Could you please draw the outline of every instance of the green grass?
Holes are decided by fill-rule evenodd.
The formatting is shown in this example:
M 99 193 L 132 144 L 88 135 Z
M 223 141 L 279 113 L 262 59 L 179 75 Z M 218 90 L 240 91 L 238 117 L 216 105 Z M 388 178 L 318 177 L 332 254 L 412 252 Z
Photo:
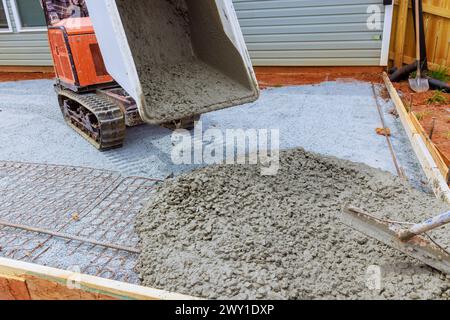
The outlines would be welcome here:
M 429 104 L 446 104 L 447 102 L 447 98 L 444 96 L 442 91 L 438 90 L 436 90 L 432 96 L 426 100 L 426 103 Z
M 437 80 L 444 81 L 442 82 L 447 82 L 450 80 L 450 76 L 448 75 L 449 71 L 448 67 L 444 66 L 439 66 L 437 69 L 433 70 L 429 70 L 427 73 L 428 76 Z
M 429 111 L 421 111 L 423 112 L 419 112 L 415 114 L 415 115 L 417 119 L 417 120 L 421 121 L 426 117 L 431 115 L 433 113 Z
M 411 111 L 411 105 L 409 103 L 405 103 L 405 101 L 403 101 L 403 103 L 407 112 L 410 113 Z

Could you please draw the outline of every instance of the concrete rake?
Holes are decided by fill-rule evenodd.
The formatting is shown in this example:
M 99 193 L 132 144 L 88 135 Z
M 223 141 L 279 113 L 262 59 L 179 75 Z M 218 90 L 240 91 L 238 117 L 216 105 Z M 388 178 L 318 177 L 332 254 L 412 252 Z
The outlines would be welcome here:
M 440 227 L 446 224 L 450 223 L 450 211 L 417 224 L 408 224 L 407 228 L 404 223 L 397 222 L 378 218 L 355 207 L 347 207 L 343 210 L 342 219 L 343 223 L 358 231 L 410 256 L 446 274 L 450 274 L 450 254 L 443 248 L 426 235 L 427 232 Z

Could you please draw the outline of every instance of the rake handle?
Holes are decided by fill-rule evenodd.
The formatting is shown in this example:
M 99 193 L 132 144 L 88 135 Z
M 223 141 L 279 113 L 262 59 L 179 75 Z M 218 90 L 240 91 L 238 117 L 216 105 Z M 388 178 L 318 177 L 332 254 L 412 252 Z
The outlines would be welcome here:
M 426 221 L 414 225 L 410 228 L 406 230 L 399 231 L 399 238 L 403 241 L 407 241 L 414 237 L 414 236 L 419 235 L 431 230 L 435 229 L 444 225 L 450 223 L 450 211 L 447 212 L 432 218 L 426 220 Z

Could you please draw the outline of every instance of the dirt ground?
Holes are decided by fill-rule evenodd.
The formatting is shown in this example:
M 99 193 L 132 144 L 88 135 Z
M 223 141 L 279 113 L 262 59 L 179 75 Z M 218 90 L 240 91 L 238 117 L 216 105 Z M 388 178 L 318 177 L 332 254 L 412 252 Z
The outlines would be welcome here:
M 30 72 L 0 72 L 0 82 L 1 82 L 28 80 L 50 79 L 52 79 L 55 77 L 54 73 L 31 72 Z
M 383 68 L 377 67 L 255 67 L 255 71 L 261 88 L 286 86 L 295 85 L 301 85 L 321 83 L 325 81 L 344 80 L 352 81 L 356 80 L 368 82 L 382 83 L 381 74 Z
M 321 83 L 325 81 L 346 80 L 352 81 L 357 80 L 369 82 L 381 83 L 382 81 L 380 76 L 382 69 L 375 67 L 255 67 L 255 71 L 261 88 L 286 86 L 293 85 L 301 85 Z M 28 80 L 49 79 L 53 79 L 56 74 L 49 72 L 0 72 L 0 82 Z
M 435 122 L 432 140 L 438 149 L 448 161 L 450 158 L 450 94 L 443 93 L 439 94 L 447 101 L 443 102 L 435 102 L 429 101 L 436 93 L 435 89 L 424 93 L 414 93 L 409 87 L 408 81 L 394 84 L 397 90 L 401 92 L 406 107 L 409 108 L 412 100 L 412 110 L 416 115 L 419 121 L 428 135 L 432 129 L 433 117 Z
M 380 83 L 382 82 L 380 76 L 382 69 L 378 67 L 255 67 L 255 71 L 261 88 L 294 85 L 299 85 L 320 83 L 324 81 L 343 80 L 356 80 Z M 0 72 L 0 82 L 43 79 L 53 79 L 56 75 L 51 72 Z

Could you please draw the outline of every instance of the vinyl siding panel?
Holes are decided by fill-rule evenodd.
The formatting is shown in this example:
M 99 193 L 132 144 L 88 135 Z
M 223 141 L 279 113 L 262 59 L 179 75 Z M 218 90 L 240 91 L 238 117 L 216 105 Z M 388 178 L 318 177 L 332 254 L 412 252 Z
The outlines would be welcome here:
M 350 65 L 379 65 L 380 61 L 383 30 L 368 30 L 367 21 L 369 17 L 367 10 L 370 5 L 379 5 L 382 15 L 381 22 L 383 26 L 384 14 L 383 0 L 237 0 L 233 1 L 254 65 L 297 66 L 327 66 Z
M 9 15 L 13 30 L 11 33 L 0 33 L 0 66 L 52 66 L 52 61 L 48 43 L 47 33 L 42 31 L 31 32 L 19 32 L 15 21 L 11 4 L 11 0 L 6 0 L 7 6 L 7 11 Z
M 377 4 L 384 11 L 383 0 L 233 0 L 242 29 L 253 61 L 254 65 L 297 66 L 327 66 L 350 65 L 379 65 L 380 60 L 383 30 L 368 30 L 366 24 L 368 18 L 367 9 L 369 5 Z M 0 65 L 16 65 L 51 66 L 52 62 L 46 32 L 18 32 L 12 12 L 11 0 L 6 0 L 10 17 L 13 24 L 13 33 L 0 33 Z

